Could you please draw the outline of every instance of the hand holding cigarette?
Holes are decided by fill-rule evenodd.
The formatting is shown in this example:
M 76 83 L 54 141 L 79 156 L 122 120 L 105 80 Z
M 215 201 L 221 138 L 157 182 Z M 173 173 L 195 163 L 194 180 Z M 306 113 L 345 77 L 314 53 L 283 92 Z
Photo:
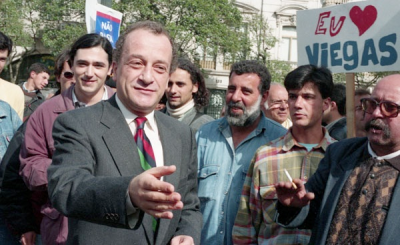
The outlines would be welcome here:
M 285 174 L 290 182 L 286 181 L 282 181 L 274 184 L 278 201 L 285 206 L 298 207 L 302 207 L 310 203 L 311 200 L 315 198 L 314 193 L 307 191 L 303 182 L 301 179 L 292 179 L 292 178 L 286 169 L 284 169 Z
M 286 169 L 284 169 L 285 173 L 289 180 L 291 182 L 294 189 L 297 189 L 297 187 L 295 183 L 294 184 L 293 180 L 290 175 Z

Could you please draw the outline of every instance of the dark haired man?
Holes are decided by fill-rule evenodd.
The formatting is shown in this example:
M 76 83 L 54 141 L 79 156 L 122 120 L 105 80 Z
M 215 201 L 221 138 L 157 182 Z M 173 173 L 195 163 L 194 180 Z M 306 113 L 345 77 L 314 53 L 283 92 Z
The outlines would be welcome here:
M 199 68 L 194 65 L 191 61 L 180 57 L 178 60 L 178 68 L 171 74 L 166 91 L 167 103 L 165 111 L 169 115 L 188 125 L 196 131 L 204 124 L 215 119 L 198 111 L 203 107 L 208 105 L 209 97 L 209 93 L 206 87 L 203 76 Z
M 271 77 L 267 68 L 259 62 L 246 60 L 232 64 L 226 96 L 226 111 L 224 117 L 206 124 L 201 127 L 197 133 L 199 172 L 198 170 L 199 187 L 198 194 L 200 199 L 204 222 L 201 242 L 208 245 L 217 244 L 232 244 L 232 229 L 237 211 L 243 183 L 252 157 L 257 148 L 264 144 L 285 134 L 286 130 L 278 123 L 265 117 L 261 111 L 261 107 L 266 98 L 270 83 Z
M 75 82 L 74 75 L 68 62 L 70 58 L 69 55 L 70 50 L 69 49 L 65 49 L 56 57 L 54 70 L 54 74 L 56 78 L 59 88 L 59 90 L 53 95 L 57 95 L 62 93 L 68 89 L 71 85 L 76 83 Z
M 202 224 L 198 198 L 196 194 L 197 187 L 196 142 L 190 127 L 158 111 L 154 110 L 164 93 L 171 73 L 174 69 L 176 58 L 176 52 L 172 39 L 161 24 L 150 21 L 142 21 L 132 25 L 119 37 L 114 54 L 113 77 L 117 84 L 117 94 L 110 99 L 90 107 L 72 111 L 59 116 L 54 124 L 53 137 L 56 145 L 52 165 L 48 168 L 49 184 L 49 195 L 54 206 L 62 213 L 68 217 L 69 227 L 68 244 L 155 244 L 160 245 L 199 244 L 200 229 Z
M 24 95 L 18 85 L 9 82 L 0 78 L 0 99 L 8 103 L 18 114 L 21 120 L 23 119 L 24 107 L 25 101 Z M 0 75 L 3 70 L 12 51 L 12 40 L 7 36 L 4 33 L 0 32 Z
M 328 109 L 324 111 L 322 122 L 327 126 L 325 126 L 328 131 L 329 135 L 337 140 L 341 140 L 347 138 L 347 131 L 346 108 L 346 89 L 345 85 L 341 84 L 335 84 L 331 96 L 331 100 Z
M 305 185 L 300 179 L 293 179 L 298 189 L 292 189 L 292 182 L 281 182 L 275 185 L 279 202 L 276 220 L 281 224 L 291 228 L 301 225 L 313 229 L 310 244 L 398 244 L 400 229 L 399 209 L 400 203 L 400 184 L 399 180 L 400 164 L 400 104 L 400 74 L 394 74 L 382 78 L 376 85 L 370 97 L 361 99 L 362 108 L 365 114 L 367 137 L 346 139 L 334 144 L 329 147 L 316 172 Z
M 367 136 L 367 132 L 365 128 L 366 121 L 365 118 L 365 112 L 362 110 L 361 99 L 366 98 L 370 98 L 371 94 L 368 90 L 360 88 L 355 90 L 354 102 L 355 110 L 355 121 L 356 137 L 363 137 Z
M 54 122 L 59 115 L 65 112 L 81 107 L 91 106 L 102 100 L 106 100 L 113 95 L 113 91 L 104 85 L 107 76 L 111 73 L 112 47 L 109 41 L 105 38 L 97 34 L 86 34 L 81 37 L 73 44 L 69 53 L 69 61 L 76 83 L 61 94 L 44 102 L 29 118 L 26 128 L 25 136 L 20 153 L 21 164 L 20 169 L 20 173 L 28 188 L 33 191 L 32 198 L 33 207 L 36 212 L 43 215 L 40 227 L 42 240 L 44 244 L 65 244 L 68 230 L 68 223 L 66 218 L 54 209 L 47 194 L 47 169 L 52 162 L 52 158 L 55 148 L 55 143 L 52 136 L 52 130 Z
M 240 204 L 233 231 L 233 244 L 262 244 L 266 243 L 277 244 L 308 244 L 312 230 L 300 229 L 285 229 L 274 222 L 276 198 L 274 184 L 279 181 L 287 179 L 285 169 L 292 176 L 301 179 L 306 182 L 315 171 L 324 155 L 328 145 L 335 141 L 321 125 L 323 112 L 328 109 L 333 84 L 331 73 L 327 68 L 319 68 L 311 65 L 299 66 L 285 77 L 284 85 L 289 95 L 288 103 L 293 125 L 284 136 L 266 144 L 257 150 L 249 168 L 243 188 Z
M 21 83 L 20 86 L 25 96 L 25 103 L 24 116 L 23 120 L 25 121 L 38 107 L 41 104 L 46 100 L 45 96 L 41 93 L 41 89 L 42 89 L 48 84 L 48 80 L 50 76 L 50 72 L 48 68 L 44 64 L 40 63 L 33 63 L 29 68 L 29 77 L 26 81 Z

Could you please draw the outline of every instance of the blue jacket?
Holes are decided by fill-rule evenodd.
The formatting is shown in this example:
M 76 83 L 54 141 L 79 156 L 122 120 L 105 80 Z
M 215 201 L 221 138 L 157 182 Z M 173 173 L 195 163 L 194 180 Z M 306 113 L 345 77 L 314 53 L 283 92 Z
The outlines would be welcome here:
M 230 127 L 225 117 L 205 124 L 200 128 L 196 135 L 198 147 L 198 195 L 200 199 L 201 207 L 201 211 L 203 215 L 203 226 L 201 239 L 201 243 L 209 245 L 224 244 L 232 244 L 232 230 L 239 204 L 243 184 L 252 158 L 259 147 L 285 134 L 287 130 L 278 123 L 267 118 L 262 114 L 261 119 L 256 129 L 247 136 L 235 149 L 233 143 L 232 135 Z
M 14 134 L 22 123 L 17 113 L 11 108 L 9 104 L 1 100 L 0 101 L 0 160 L 1 160 L 6 151 L 7 148 Z

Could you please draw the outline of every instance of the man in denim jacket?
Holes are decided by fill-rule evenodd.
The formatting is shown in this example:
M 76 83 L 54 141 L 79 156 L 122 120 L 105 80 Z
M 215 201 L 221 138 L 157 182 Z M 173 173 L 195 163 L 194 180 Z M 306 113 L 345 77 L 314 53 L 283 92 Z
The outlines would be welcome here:
M 0 137 L 1 135 L 0 142 L 0 162 L 8 146 L 8 144 L 14 134 L 22 123 L 18 115 L 15 111 L 9 104 L 1 100 L 0 101 Z
M 0 100 L 0 162 L 3 156 L 6 151 L 10 141 L 14 134 L 22 123 L 20 118 L 14 109 L 12 109 L 10 105 L 6 102 Z M 18 239 L 15 238 L 8 229 L 5 222 L 3 213 L 0 211 L 0 244 L 18 244 Z
M 218 244 L 232 244 L 232 230 L 237 212 L 243 184 L 252 158 L 256 150 L 261 146 L 285 134 L 286 130 L 280 124 L 265 117 L 261 110 L 261 106 L 267 98 L 271 77 L 267 68 L 256 61 L 246 60 L 233 64 L 229 79 L 229 83 L 226 96 L 226 110 L 225 117 L 203 125 L 197 133 L 196 137 L 198 145 L 198 194 L 201 204 L 201 211 L 203 215 L 203 225 L 201 243 L 209 245 Z

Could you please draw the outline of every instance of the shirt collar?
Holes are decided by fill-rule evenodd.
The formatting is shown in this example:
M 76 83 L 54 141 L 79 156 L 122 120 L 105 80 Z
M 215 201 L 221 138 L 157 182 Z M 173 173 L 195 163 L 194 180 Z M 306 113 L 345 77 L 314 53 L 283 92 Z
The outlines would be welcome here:
M 23 90 L 28 93 L 35 93 L 39 90 L 28 90 L 26 87 L 26 83 L 28 82 L 24 82 L 22 86 Z
M 108 92 L 105 86 L 103 86 L 104 90 L 104 92 L 101 100 L 108 100 L 109 96 L 108 98 Z M 74 106 L 76 102 L 79 102 L 74 91 L 74 89 L 72 89 L 72 101 Z
M 116 102 L 122 113 L 128 125 L 137 117 L 138 117 L 137 115 L 128 110 L 118 97 L 117 93 L 115 97 L 116 98 Z M 155 121 L 154 113 L 154 109 L 153 111 L 145 116 L 147 120 L 146 124 L 151 128 L 149 129 L 155 130 L 157 129 Z
M 398 156 L 400 156 L 400 150 L 389 154 L 387 155 L 381 156 L 377 156 L 375 152 L 372 149 L 369 142 L 368 143 L 368 151 L 370 155 L 378 160 L 386 160 L 394 158 Z
M 304 148 L 304 146 L 301 146 L 295 139 L 292 134 L 292 127 L 291 127 L 286 134 L 285 136 L 284 134 L 284 144 L 282 149 L 285 151 L 289 151 L 295 146 Z M 322 148 L 322 149 L 325 153 L 328 146 L 329 145 L 337 141 L 331 137 L 328 132 L 323 126 L 322 128 L 324 135 L 324 137 L 314 149 L 318 148 Z

